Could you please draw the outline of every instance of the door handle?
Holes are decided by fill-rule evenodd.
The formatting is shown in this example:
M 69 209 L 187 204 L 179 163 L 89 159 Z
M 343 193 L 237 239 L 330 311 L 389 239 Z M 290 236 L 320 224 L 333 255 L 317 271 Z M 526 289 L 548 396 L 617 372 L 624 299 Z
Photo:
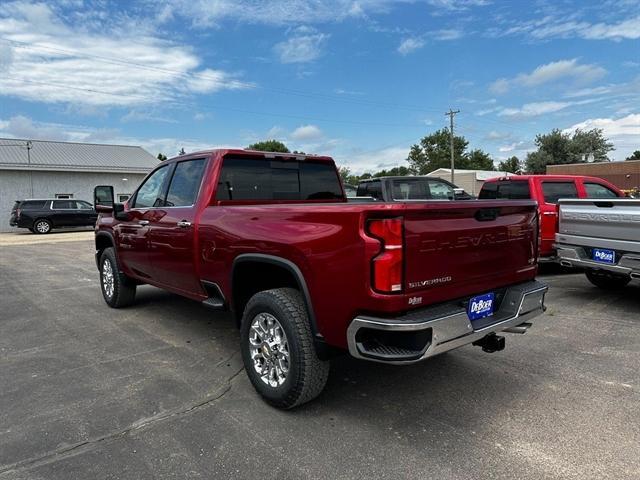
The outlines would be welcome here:
M 184 220 L 177 222 L 177 226 L 183 228 L 187 228 L 191 226 L 192 225 L 191 222 Z
M 142 220 L 138 221 L 138 224 L 142 226 L 145 226 L 149 224 L 149 221 L 147 220 Z

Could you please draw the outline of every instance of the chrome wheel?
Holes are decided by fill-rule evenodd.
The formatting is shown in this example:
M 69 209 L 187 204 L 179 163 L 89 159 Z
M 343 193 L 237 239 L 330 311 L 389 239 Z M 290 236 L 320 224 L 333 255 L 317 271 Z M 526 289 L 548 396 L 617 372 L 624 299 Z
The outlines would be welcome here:
M 103 289 L 105 294 L 109 299 L 113 296 L 114 290 L 114 274 L 111 262 L 106 258 L 103 263 L 102 272 L 102 281 Z
M 286 380 L 290 364 L 289 348 L 286 335 L 282 326 L 274 316 L 268 313 L 260 313 L 252 319 L 249 334 L 249 349 L 254 368 L 264 383 L 274 388 L 282 385 Z
M 50 230 L 50 226 L 47 222 L 43 221 L 39 221 L 41 222 L 37 222 L 36 226 L 36 230 L 40 233 L 46 233 Z

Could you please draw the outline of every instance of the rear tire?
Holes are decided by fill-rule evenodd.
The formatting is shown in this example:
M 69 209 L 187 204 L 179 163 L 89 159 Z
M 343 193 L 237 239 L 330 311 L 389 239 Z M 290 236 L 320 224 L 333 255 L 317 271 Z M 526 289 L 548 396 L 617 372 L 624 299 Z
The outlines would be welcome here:
M 135 301 L 136 287 L 136 283 L 121 272 L 118 266 L 117 260 L 114 249 L 111 247 L 105 249 L 100 256 L 100 278 L 101 290 L 105 301 L 111 308 L 122 308 L 130 305 Z
M 278 288 L 257 293 L 249 301 L 244 311 L 241 326 L 241 349 L 246 372 L 253 386 L 266 402 L 278 408 L 289 409 L 298 406 L 315 398 L 322 392 L 328 378 L 330 363 L 319 359 L 316 353 L 305 303 L 301 295 L 297 290 L 289 288 Z
M 616 290 L 625 287 L 632 279 L 628 276 L 593 270 L 586 270 L 585 274 L 587 278 L 593 285 L 606 290 Z
M 52 228 L 52 225 L 50 221 L 46 219 L 37 219 L 34 223 L 32 229 L 33 232 L 37 234 L 49 234 Z

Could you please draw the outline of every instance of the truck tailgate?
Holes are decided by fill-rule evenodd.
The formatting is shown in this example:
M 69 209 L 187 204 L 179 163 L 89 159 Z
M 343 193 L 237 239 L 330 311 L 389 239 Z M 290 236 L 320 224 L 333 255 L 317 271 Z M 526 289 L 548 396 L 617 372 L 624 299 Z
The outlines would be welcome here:
M 427 297 L 439 300 L 458 298 L 466 294 L 481 292 L 534 278 L 536 270 L 538 223 L 536 203 L 531 201 L 509 201 L 474 201 L 435 203 L 408 206 L 404 218 L 406 255 L 405 260 L 405 290 L 408 295 L 427 293 Z
M 560 218 L 559 233 L 584 237 L 635 242 L 640 242 L 640 199 L 604 199 L 600 200 L 586 199 L 559 200 L 560 210 Z

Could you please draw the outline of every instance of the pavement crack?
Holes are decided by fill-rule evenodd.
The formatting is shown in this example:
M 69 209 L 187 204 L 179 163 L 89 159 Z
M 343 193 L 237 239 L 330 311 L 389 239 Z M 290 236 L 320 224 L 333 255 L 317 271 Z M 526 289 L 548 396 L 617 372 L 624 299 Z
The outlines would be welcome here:
M 165 411 L 156 415 L 142 419 L 123 429 L 71 445 L 66 446 L 44 454 L 7 465 L 0 466 L 0 476 L 19 470 L 44 465 L 92 450 L 102 443 L 124 437 L 133 432 L 141 430 L 172 418 L 186 415 L 215 403 L 227 395 L 232 390 L 233 382 L 245 368 L 241 366 L 224 380 L 225 386 L 214 394 L 201 401 Z M 234 352 L 225 362 L 230 361 L 238 352 Z

